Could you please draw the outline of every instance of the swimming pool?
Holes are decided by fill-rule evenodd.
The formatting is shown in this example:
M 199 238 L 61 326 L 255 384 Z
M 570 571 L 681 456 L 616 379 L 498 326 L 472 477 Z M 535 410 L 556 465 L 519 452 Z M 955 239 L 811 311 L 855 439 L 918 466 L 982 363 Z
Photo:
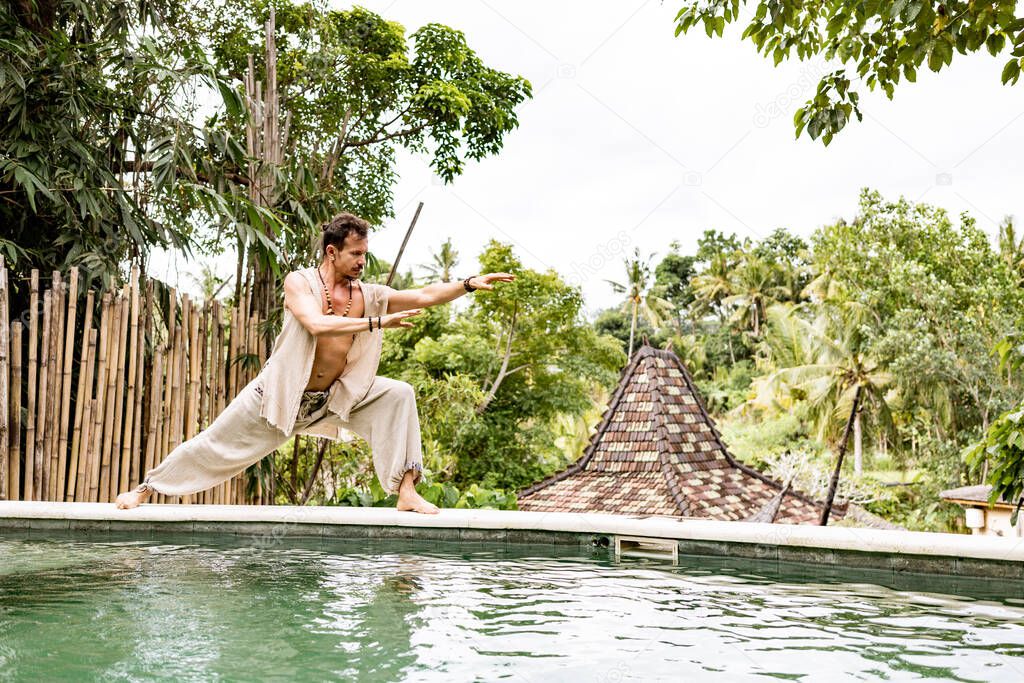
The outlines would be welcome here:
M 758 573 L 757 564 L 683 556 L 676 567 L 635 559 L 617 561 L 605 550 L 586 555 L 573 548 L 432 542 L 290 538 L 263 544 L 235 537 L 162 536 L 142 541 L 110 534 L 85 538 L 53 532 L 23 531 L 0 536 L 0 680 L 70 679 L 455 681 L 640 680 L 762 680 L 766 678 L 1020 680 L 1024 675 L 1024 602 L 1019 583 L 981 580 L 957 583 L 938 578 L 904 577 L 902 585 L 875 581 L 885 573 L 830 577 L 819 569 L 804 575 Z

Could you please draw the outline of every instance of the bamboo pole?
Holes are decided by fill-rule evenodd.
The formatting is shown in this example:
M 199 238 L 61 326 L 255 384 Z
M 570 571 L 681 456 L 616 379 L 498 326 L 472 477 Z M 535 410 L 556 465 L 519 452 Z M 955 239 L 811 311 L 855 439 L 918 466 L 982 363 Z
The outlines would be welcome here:
M 70 400 L 72 380 L 72 371 L 74 360 L 74 337 L 77 315 L 78 279 L 78 267 L 71 267 L 69 274 L 69 287 L 67 301 L 67 310 L 65 332 L 60 427 L 58 439 L 58 451 L 60 455 L 57 483 L 57 500 L 66 500 L 66 486 L 71 457 L 68 448 L 68 431 L 70 415 Z
M 46 293 L 49 294 L 49 329 L 45 329 L 40 343 L 44 349 L 42 368 L 45 378 L 41 374 L 39 391 L 41 396 L 40 414 L 38 429 L 39 446 L 37 453 L 41 459 L 40 498 L 49 501 L 51 467 L 50 450 L 52 431 L 51 417 L 53 402 L 52 389 L 54 382 L 54 347 L 53 340 L 58 314 L 57 287 L 54 283 Z
M 161 380 L 164 398 L 161 407 L 161 443 L 157 453 L 156 465 L 160 463 L 169 451 L 171 428 L 172 392 L 172 384 L 174 372 L 176 347 L 174 343 L 174 326 L 169 331 L 163 376 Z
M 177 422 L 175 430 L 176 442 L 175 446 L 179 445 L 187 438 L 188 428 L 188 418 L 191 411 L 191 403 L 192 395 L 191 378 L 187 376 L 187 371 L 191 366 L 193 347 L 191 343 L 191 326 L 193 314 L 193 302 L 187 294 L 183 294 L 182 301 L 181 346 L 182 352 L 177 373 L 177 382 L 178 405 L 175 415 Z M 192 503 L 192 495 L 179 496 L 180 503 L 187 504 Z
M 9 498 L 9 473 L 12 468 L 10 463 L 11 455 L 11 450 L 9 446 L 10 417 L 8 411 L 8 407 L 10 403 L 10 352 L 8 276 L 3 255 L 0 255 L 0 500 L 5 500 Z
M 70 464 L 67 483 L 66 499 L 72 501 L 81 500 L 77 482 L 78 473 L 82 470 L 82 441 L 81 436 L 83 415 L 85 411 L 85 405 L 91 392 L 90 376 L 87 370 L 88 366 L 88 352 L 92 327 L 94 299 L 94 290 L 88 289 L 86 304 L 83 314 L 83 330 L 79 366 L 79 378 L 76 395 L 76 406 L 74 420 L 72 428 L 72 444 L 70 454 Z
M 107 379 L 110 353 L 110 320 L 113 306 L 111 291 L 106 291 L 103 296 L 101 306 L 100 340 L 97 350 L 96 393 L 92 416 L 94 421 L 91 427 L 90 440 L 90 449 L 87 472 L 88 476 L 88 488 L 86 492 L 86 500 L 90 502 L 99 502 L 99 488 L 104 420 L 104 409 L 106 405 Z
M 91 446 L 91 438 L 93 419 L 93 408 L 95 404 L 93 397 L 93 382 L 95 378 L 95 364 L 98 342 L 98 330 L 92 327 L 88 331 L 88 341 L 85 365 L 85 392 L 83 398 L 84 403 L 80 426 L 76 425 L 76 433 L 80 430 L 81 438 L 75 483 L 75 501 L 87 501 L 89 464 L 93 450 Z
M 36 425 L 35 421 L 36 405 L 36 391 L 38 375 L 37 360 L 37 343 L 39 331 L 38 309 L 39 305 L 39 269 L 32 269 L 30 283 L 30 310 L 28 344 L 28 385 L 27 416 L 25 443 L 25 487 L 24 500 L 34 500 L 36 493 L 34 488 L 35 476 L 35 465 L 34 461 Z
M 199 392 L 197 404 L 197 416 L 196 425 L 197 433 L 205 429 L 207 422 L 207 413 L 209 405 L 208 358 L 209 345 L 207 336 L 209 323 L 209 301 L 205 300 L 199 314 L 199 321 L 197 337 L 198 343 L 196 350 L 199 356 L 199 373 L 196 385 Z M 212 503 L 213 490 L 205 490 L 198 495 L 199 503 L 206 504 Z
M 149 408 L 149 419 L 147 425 L 147 434 L 144 464 L 142 470 L 143 480 L 146 473 L 155 467 L 158 457 L 159 439 L 161 383 L 163 368 L 163 347 L 154 350 L 150 377 Z
M 11 393 L 9 425 L 11 430 L 10 451 L 10 466 L 7 482 L 8 500 L 21 500 L 21 423 L 22 349 L 23 325 L 20 321 L 16 321 L 11 324 L 11 385 L 13 389 Z
M 172 428 L 170 444 L 170 448 L 165 457 L 182 442 L 182 430 L 184 422 L 183 418 L 185 393 L 183 382 L 186 350 L 185 345 L 187 331 L 186 324 L 175 326 L 175 361 L 172 380 L 172 401 L 171 406 Z
M 110 502 L 109 493 L 112 475 L 116 477 L 117 464 L 112 458 L 113 441 L 116 430 L 115 421 L 119 406 L 116 402 L 117 394 L 117 375 L 120 364 L 119 351 L 122 347 L 121 324 L 124 301 L 119 292 L 111 291 L 111 309 L 109 321 L 109 341 L 107 363 L 106 386 L 104 394 L 104 402 L 101 408 L 104 417 L 102 435 L 100 476 L 97 489 L 97 502 Z
M 238 316 L 237 312 L 241 304 L 237 304 L 231 308 L 229 315 L 229 324 L 230 334 L 228 343 L 227 360 L 228 379 L 227 392 L 229 399 L 235 395 L 235 389 L 237 385 L 237 352 L 239 332 L 238 325 Z
M 123 429 L 118 433 L 121 437 L 121 467 L 115 491 L 130 489 L 133 466 L 137 451 L 134 447 L 134 435 L 135 415 L 138 409 L 135 396 L 138 379 L 138 357 L 139 307 L 140 301 L 138 288 L 139 268 L 136 264 L 132 269 L 129 287 L 130 295 L 130 308 L 127 332 L 129 339 L 128 351 L 127 386 Z
M 263 348 L 263 338 L 260 334 L 260 318 L 259 313 L 254 313 L 252 317 L 252 326 L 250 330 L 249 338 L 251 341 L 248 352 L 252 353 L 252 361 L 249 366 L 249 381 L 254 380 L 259 373 L 260 369 L 263 365 L 262 346 Z
M 163 455 L 164 460 L 180 443 L 181 413 L 181 368 L 183 364 L 183 331 L 181 325 L 176 324 L 174 328 L 173 345 L 174 345 L 173 362 L 168 369 L 168 384 L 170 388 L 169 415 L 168 427 L 169 433 L 167 437 L 168 446 Z M 171 497 L 165 496 L 165 502 Z
M 36 500 L 46 500 L 45 474 L 45 470 L 48 460 L 44 451 L 45 438 L 47 431 L 46 417 L 48 393 L 48 375 L 51 349 L 50 338 L 50 327 L 52 323 L 52 293 L 49 289 L 43 293 L 43 319 L 40 343 L 38 398 L 36 420 L 33 474 L 33 493 Z
M 220 302 L 215 300 L 213 304 L 213 319 L 214 323 L 213 338 L 213 348 L 211 352 L 211 359 L 214 369 L 214 386 L 210 420 L 211 423 L 224 410 L 225 373 L 224 352 L 224 332 Z M 228 499 L 229 481 L 224 481 L 217 488 L 214 501 L 218 504 L 227 504 Z
M 180 352 L 176 376 L 177 380 L 176 393 L 176 409 L 175 448 L 181 445 L 184 441 L 185 420 L 188 397 L 188 392 L 186 372 L 188 367 L 188 351 L 187 347 L 189 330 L 188 320 L 191 315 L 191 307 L 187 315 L 183 314 L 179 338 Z M 179 503 L 191 502 L 190 496 L 180 496 L 176 498 Z
M 129 487 L 136 481 L 141 482 L 144 478 L 144 469 L 143 432 L 144 398 L 146 394 L 146 388 L 144 382 L 146 359 L 145 349 L 146 345 L 147 316 L 150 309 L 148 293 L 150 287 L 147 287 L 147 297 L 145 302 L 141 302 L 139 314 L 140 322 L 138 326 L 136 343 L 137 347 L 137 362 L 135 374 L 135 383 L 138 393 L 137 398 L 134 402 L 134 415 L 131 446 L 133 470 L 129 480 Z M 137 285 L 137 295 L 141 299 L 140 285 Z
M 67 290 L 58 270 L 53 270 L 53 293 L 50 303 L 53 322 L 50 334 L 52 338 L 52 366 L 50 370 L 50 394 L 46 401 L 49 406 L 49 424 L 46 437 L 47 446 L 46 451 L 49 455 L 50 463 L 47 469 L 46 501 L 60 501 L 58 481 L 63 478 L 61 468 L 64 460 L 59 457 L 60 433 L 60 399 L 63 394 L 63 349 L 63 329 L 65 325 L 63 314 Z
M 109 457 L 110 471 L 106 489 L 107 493 L 107 501 L 113 501 L 119 493 L 119 488 L 122 478 L 126 480 L 128 463 L 121 460 L 122 452 L 121 443 L 126 411 L 132 408 L 124 404 L 126 357 L 129 339 L 130 285 L 125 285 L 122 289 L 120 299 L 117 342 L 117 364 L 113 405 L 113 427 L 111 432 Z

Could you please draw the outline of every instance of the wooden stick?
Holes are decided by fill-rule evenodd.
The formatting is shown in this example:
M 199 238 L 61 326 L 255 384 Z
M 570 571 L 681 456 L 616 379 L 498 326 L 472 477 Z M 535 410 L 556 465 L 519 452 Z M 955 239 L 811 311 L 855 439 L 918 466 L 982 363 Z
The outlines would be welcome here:
M 68 450 L 68 424 L 70 417 L 72 374 L 74 359 L 74 338 L 77 315 L 78 277 L 78 267 L 71 267 L 69 275 L 69 288 L 67 302 L 67 322 L 65 328 L 65 333 L 60 428 L 58 440 L 58 450 L 60 454 L 59 474 L 57 479 L 58 493 L 57 500 L 66 500 L 66 488 L 69 475 L 66 474 L 70 465 L 71 455 Z M 84 344 L 82 349 L 84 357 Z
M 413 230 L 418 220 L 419 216 L 424 204 L 419 202 L 413 218 L 401 244 L 399 251 L 391 268 L 385 284 L 389 286 L 397 273 L 400 261 Z

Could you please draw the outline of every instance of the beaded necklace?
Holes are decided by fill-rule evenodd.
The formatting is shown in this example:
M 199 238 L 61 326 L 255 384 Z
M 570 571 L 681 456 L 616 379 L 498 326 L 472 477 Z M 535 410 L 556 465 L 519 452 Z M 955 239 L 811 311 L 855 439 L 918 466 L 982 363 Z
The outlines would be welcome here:
M 316 270 L 322 284 L 326 298 L 328 313 L 330 315 L 334 315 L 334 311 L 333 304 L 329 288 L 328 288 L 318 267 Z M 348 278 L 348 283 L 349 297 L 344 311 L 342 314 L 343 317 L 347 316 L 351 308 L 353 300 L 353 278 Z M 355 333 L 352 334 L 353 340 L 355 339 L 356 335 Z

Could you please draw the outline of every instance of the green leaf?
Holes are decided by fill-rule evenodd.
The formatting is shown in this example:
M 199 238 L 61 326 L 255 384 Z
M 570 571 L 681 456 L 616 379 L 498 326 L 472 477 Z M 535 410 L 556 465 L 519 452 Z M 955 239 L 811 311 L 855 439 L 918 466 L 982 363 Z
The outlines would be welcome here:
M 1015 85 L 1020 75 L 1020 64 L 1017 58 L 1008 61 L 1004 66 L 1001 76 L 1001 81 L 1003 85 L 1011 81 Z

